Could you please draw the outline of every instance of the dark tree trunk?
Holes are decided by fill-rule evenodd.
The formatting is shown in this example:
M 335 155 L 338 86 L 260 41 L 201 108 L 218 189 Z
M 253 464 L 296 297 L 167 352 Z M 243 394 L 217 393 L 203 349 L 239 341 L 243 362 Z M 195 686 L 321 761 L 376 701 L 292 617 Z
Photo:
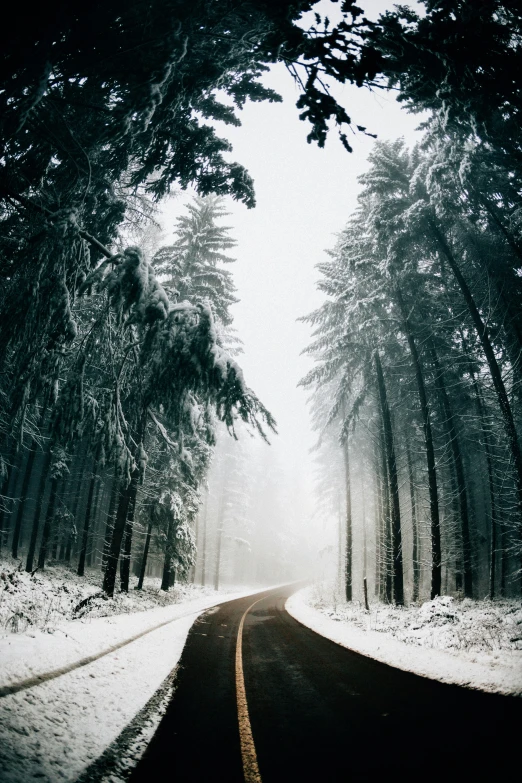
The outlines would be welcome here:
M 491 522 L 490 529 L 490 553 L 489 576 L 489 595 L 492 600 L 495 596 L 496 578 L 496 560 L 498 543 L 497 539 L 498 523 L 497 519 L 496 500 L 494 472 L 489 435 L 486 431 L 484 441 L 486 452 L 486 456 L 490 501 L 490 518 Z
M 29 454 L 25 468 L 22 485 L 20 500 L 16 512 L 12 542 L 12 557 L 16 559 L 18 556 L 19 543 L 28 495 L 28 490 L 32 475 L 37 448 L 36 442 L 33 440 L 29 449 Z
M 110 598 L 114 595 L 117 567 L 124 535 L 128 524 L 132 527 L 135 505 L 139 482 L 142 477 L 140 465 L 138 463 L 132 472 L 130 481 L 127 486 L 120 488 L 117 509 L 110 544 L 107 555 L 106 565 L 104 574 L 103 589 Z M 141 414 L 135 444 L 135 458 L 136 460 L 145 440 L 147 419 L 147 410 L 145 407 Z M 130 571 L 130 550 L 131 542 L 129 539 L 128 544 L 129 563 L 126 583 L 122 578 L 122 589 L 128 590 L 128 575 Z
M 125 527 L 122 551 L 122 556 L 120 560 L 120 569 L 121 591 L 127 593 L 129 589 L 130 573 L 130 566 L 132 550 L 132 537 L 137 496 L 138 484 L 137 484 L 130 500 Z
M 508 443 L 513 461 L 517 494 L 517 499 L 519 519 L 522 519 L 522 452 L 511 407 L 502 376 L 489 335 L 487 327 L 483 321 L 470 289 L 444 236 L 434 221 L 430 221 L 430 227 L 441 251 L 448 262 L 457 281 L 469 311 L 484 352 L 492 380 L 494 385 Z
M 58 549 L 59 537 L 61 534 L 61 521 L 59 526 L 54 525 L 52 532 L 51 547 L 51 551 L 50 556 L 52 561 L 58 560 Z
M 172 553 L 171 549 L 172 545 L 171 541 L 173 524 L 171 519 L 169 522 L 167 532 L 165 556 L 164 561 L 162 579 L 161 590 L 168 592 L 170 585 L 172 562 Z
M 365 497 L 364 486 L 362 492 L 362 515 L 363 537 L 363 593 L 366 611 L 369 611 L 368 589 L 367 578 L 367 525 L 366 516 Z
M 400 290 L 396 288 L 396 295 L 403 321 L 403 325 L 414 367 L 421 411 L 428 473 L 428 484 L 430 503 L 431 541 L 432 568 L 431 579 L 431 599 L 441 594 L 442 578 L 441 549 L 440 517 L 439 506 L 435 456 L 429 409 L 422 368 L 417 348 L 409 320 Z
M 430 339 L 429 351 L 435 372 L 435 384 L 440 398 L 445 419 L 445 424 L 452 454 L 457 486 L 457 494 L 462 545 L 464 586 L 464 593 L 466 597 L 473 598 L 473 577 L 471 543 L 466 484 L 464 469 L 459 439 L 452 407 L 446 389 L 444 381 L 443 371 L 433 344 Z
M 206 491 L 205 498 L 203 520 L 202 554 L 202 569 L 201 582 L 202 586 L 206 586 L 206 561 L 207 539 L 208 506 L 208 488 Z
M 33 572 L 34 558 L 39 530 L 40 516 L 40 512 L 43 505 L 46 484 L 49 476 L 49 472 L 51 461 L 51 453 L 49 450 L 45 457 L 44 465 L 41 472 L 37 496 L 36 508 L 34 514 L 28 552 L 26 562 L 26 572 Z
M 85 448 L 82 455 L 77 457 L 78 469 L 75 473 L 75 479 L 71 483 L 71 515 L 72 519 L 69 526 L 69 530 L 66 537 L 65 551 L 63 557 L 69 565 L 71 561 L 73 545 L 77 538 L 78 520 L 78 512 L 84 483 L 83 478 L 89 454 L 88 448 Z
M 119 495 L 116 515 L 108 552 L 103 584 L 103 590 L 109 597 L 113 597 L 114 594 L 118 562 L 120 554 L 121 546 L 126 524 L 131 502 L 137 491 L 140 470 L 136 467 L 132 474 L 130 482 L 120 490 Z
M 374 586 L 375 597 L 384 598 L 383 583 L 383 548 L 384 544 L 383 535 L 384 503 L 384 477 L 382 466 L 384 461 L 383 454 L 381 431 L 380 425 L 374 443 L 374 469 L 376 493 L 376 512 L 375 521 L 376 541 L 375 564 L 375 588 Z
M 391 603 L 393 599 L 392 558 L 392 542 L 390 488 L 383 423 L 381 414 L 381 424 L 379 438 L 381 465 L 382 487 L 381 543 L 381 596 L 386 603 Z
M 86 557 L 86 566 L 91 567 L 96 558 L 95 555 L 99 530 L 99 516 L 100 504 L 103 499 L 104 492 L 102 490 L 103 483 L 101 477 L 98 475 L 96 482 L 92 507 L 92 513 Z
M 464 334 L 461 332 L 462 341 L 465 354 L 468 359 L 468 369 L 475 393 L 475 400 L 480 421 L 481 432 L 483 438 L 487 469 L 490 501 L 490 553 L 489 576 L 489 594 L 491 599 L 495 597 L 496 587 L 497 549 L 499 542 L 499 523 L 497 511 L 493 445 L 490 433 L 488 428 L 486 411 L 480 387 L 478 383 L 473 364 Z M 500 547 L 505 568 L 504 551 L 501 540 Z M 505 572 L 503 583 L 505 587 Z
M 217 532 L 217 541 L 216 558 L 214 580 L 214 588 L 216 591 L 219 590 L 220 578 L 221 556 L 222 542 L 223 529 L 222 525 L 220 525 Z
M 508 559 L 505 542 L 506 532 L 502 524 L 499 532 L 501 553 L 500 574 L 500 581 L 499 592 L 502 597 L 506 596 L 506 585 L 508 577 Z
M 93 461 L 91 477 L 89 483 L 89 487 L 82 534 L 82 538 L 77 571 L 78 576 L 84 576 L 85 570 L 85 565 L 89 536 L 89 531 L 91 523 L 94 496 L 96 485 L 98 479 L 97 472 L 100 450 L 98 449 Z
M 18 551 L 24 518 L 29 486 L 32 476 L 37 449 L 38 451 L 36 440 L 33 438 L 29 448 L 29 456 L 25 468 L 21 491 L 20 501 L 18 505 L 14 526 L 12 545 L 12 554 L 13 558 L 18 558 Z M 38 424 L 40 431 L 46 427 L 47 414 L 45 407 L 41 413 Z
M 351 484 L 348 437 L 343 443 L 343 455 L 345 479 L 346 524 L 345 535 L 346 550 L 345 555 L 345 596 L 347 602 L 351 602 L 353 597 L 352 592 L 352 570 L 353 548 L 352 519 Z
M 7 507 L 9 491 L 10 486 L 14 486 L 18 472 L 18 466 L 16 462 L 16 444 L 12 438 L 6 437 L 6 445 L 10 439 L 12 442 L 6 457 L 4 466 L 5 472 L 0 489 L 0 553 L 4 546 L 8 545 L 12 514 L 12 506 L 10 510 Z
M 452 453 L 449 460 L 448 469 L 450 489 L 450 498 L 454 523 L 455 541 L 455 589 L 461 593 L 463 589 L 463 542 L 459 511 L 459 505 L 455 464 Z M 449 568 L 446 566 L 446 584 L 445 589 L 449 591 L 448 580 Z
M 106 520 L 101 567 L 103 573 L 105 572 L 114 526 L 118 500 L 119 498 L 119 482 L 117 476 L 114 476 L 112 483 L 109 507 Z
M 218 514 L 217 527 L 217 538 L 216 555 L 214 579 L 214 588 L 217 592 L 219 588 L 220 579 L 221 559 L 222 543 L 225 513 L 226 491 L 227 491 L 224 484 L 222 488 Z
M 142 591 L 145 575 L 148 556 L 150 544 L 153 525 L 152 514 L 149 520 L 144 549 L 142 557 L 141 564 L 137 589 Z
M 491 599 L 495 597 L 496 585 L 497 549 L 499 544 L 498 537 L 498 519 L 496 499 L 496 491 L 494 469 L 494 461 L 493 448 L 489 431 L 488 431 L 485 412 L 479 387 L 474 376 L 473 377 L 476 399 L 481 424 L 481 428 L 484 444 L 488 477 L 488 484 L 490 500 L 490 553 L 489 576 L 489 594 Z
M 412 528 L 412 540 L 413 544 L 412 549 L 413 581 L 412 601 L 417 602 L 419 597 L 420 575 L 419 548 L 419 539 L 417 517 L 417 508 L 415 492 L 414 474 L 410 448 L 407 442 L 406 448 L 408 471 L 409 486 L 411 510 Z
M 54 514 L 58 493 L 58 489 L 60 480 L 59 477 L 51 477 L 50 493 L 46 513 L 39 553 L 38 562 L 38 568 L 42 570 L 44 569 L 47 556 L 47 552 L 53 525 Z
M 376 350 L 374 357 L 384 434 L 385 448 L 390 490 L 391 529 L 392 535 L 393 601 L 398 605 L 403 605 L 404 599 L 402 549 L 401 526 L 399 498 L 399 487 L 392 424 L 382 366 L 379 355 Z
M 343 543 L 344 539 L 343 528 L 343 518 L 341 494 L 339 491 L 338 498 L 338 554 L 337 577 L 337 583 L 339 587 L 340 591 L 343 584 Z

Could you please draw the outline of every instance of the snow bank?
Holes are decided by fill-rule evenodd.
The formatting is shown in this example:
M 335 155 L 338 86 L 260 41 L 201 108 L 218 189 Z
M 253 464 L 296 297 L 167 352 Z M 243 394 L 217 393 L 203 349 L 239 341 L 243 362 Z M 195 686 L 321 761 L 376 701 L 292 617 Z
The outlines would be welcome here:
M 286 610 L 297 620 L 314 631 L 347 648 L 397 668 L 439 681 L 491 692 L 522 696 L 522 650 L 516 648 L 518 637 L 522 635 L 522 607 L 519 602 L 504 601 L 504 615 L 513 617 L 506 625 L 513 631 L 505 637 L 499 620 L 495 631 L 492 615 L 495 605 L 490 602 L 455 601 L 447 596 L 428 602 L 419 607 L 401 608 L 373 604 L 369 613 L 357 605 L 327 603 L 316 587 L 307 587 L 294 594 L 286 603 Z M 461 639 L 460 650 L 454 639 Z
M 46 783 L 76 780 L 85 768 L 99 757 L 144 706 L 171 673 L 179 660 L 189 629 L 200 613 L 217 604 L 253 593 L 250 588 L 236 593 L 211 592 L 178 603 L 129 614 L 61 622 L 42 630 L 29 625 L 28 632 L 4 634 L 0 641 L 0 688 L 68 666 L 88 656 L 96 655 L 162 623 L 169 623 L 90 663 L 40 685 L 0 698 L 0 778 L 3 783 L 23 783 L 34 778 Z M 155 729 L 154 717 L 149 724 L 149 736 Z

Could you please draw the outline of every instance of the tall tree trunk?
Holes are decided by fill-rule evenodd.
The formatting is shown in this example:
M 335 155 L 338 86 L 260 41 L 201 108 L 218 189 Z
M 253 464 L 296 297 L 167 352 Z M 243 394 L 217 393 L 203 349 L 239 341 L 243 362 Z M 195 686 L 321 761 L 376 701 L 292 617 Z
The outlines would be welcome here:
M 399 486 L 392 425 L 391 418 L 383 372 L 379 354 L 375 351 L 374 356 L 380 405 L 383 425 L 388 477 L 389 475 L 392 543 L 393 575 L 393 600 L 398 605 L 403 605 L 404 601 L 402 546 L 399 494 Z
M 490 553 L 489 576 L 489 594 L 491 601 L 495 597 L 496 577 L 496 560 L 498 543 L 497 539 L 498 527 L 496 503 L 495 483 L 491 450 L 491 445 L 489 439 L 489 434 L 485 432 L 486 463 L 487 462 L 488 479 L 490 498 Z
M 223 536 L 224 518 L 225 514 L 226 488 L 224 483 L 222 487 L 218 513 L 217 528 L 217 541 L 216 554 L 214 578 L 214 590 L 219 590 L 221 562 L 222 540 Z
M 435 370 L 435 383 L 442 405 L 445 418 L 445 422 L 453 460 L 457 485 L 457 494 L 461 535 L 462 539 L 463 561 L 464 591 L 465 597 L 473 598 L 473 577 L 471 543 L 466 482 L 460 444 L 453 411 L 445 385 L 443 372 L 431 337 L 429 344 L 429 354 Z
M 113 597 L 114 594 L 118 562 L 120 554 L 121 546 L 131 502 L 137 491 L 140 473 L 139 468 L 135 468 L 132 473 L 130 482 L 125 486 L 120 489 L 114 525 L 111 537 L 104 576 L 103 585 L 103 590 L 109 597 Z
M 449 460 L 448 469 L 450 488 L 450 495 L 455 531 L 455 589 L 461 593 L 463 589 L 463 542 L 460 518 L 458 494 L 455 463 L 452 453 Z M 445 592 L 449 592 L 449 568 L 447 564 L 446 569 Z
M 347 603 L 352 601 L 352 570 L 353 548 L 352 517 L 351 484 L 348 436 L 342 444 L 343 452 L 345 487 L 346 516 L 345 521 L 346 526 L 345 531 L 345 544 L 346 548 L 345 555 L 345 567 L 344 572 L 345 580 L 345 595 Z
M 141 563 L 137 589 L 142 591 L 145 576 L 152 531 L 153 526 L 152 513 L 149 520 L 143 553 Z
M 120 588 L 122 592 L 128 592 L 129 588 L 130 574 L 130 565 L 132 550 L 132 539 L 134 518 L 134 514 L 137 492 L 133 497 L 130 504 L 126 522 L 120 559 Z
M 201 582 L 202 586 L 206 586 L 206 566 L 207 560 L 206 556 L 207 552 L 207 538 L 208 516 L 208 512 L 209 492 L 208 487 L 206 490 L 204 507 L 203 522 L 202 552 L 201 569 L 202 567 Z
M 100 505 L 103 500 L 104 491 L 102 491 L 103 483 L 101 476 L 98 476 L 96 482 L 93 501 L 92 502 L 92 509 L 91 522 L 89 532 L 87 549 L 85 562 L 87 567 L 92 567 L 93 563 L 96 559 L 96 553 L 99 530 L 99 519 Z
M 128 592 L 129 588 L 130 572 L 130 567 L 132 552 L 132 540 L 138 488 L 138 483 L 136 487 L 130 502 L 125 527 L 122 554 L 120 561 L 121 592 Z
M 132 528 L 136 500 L 139 482 L 142 477 L 141 468 L 138 457 L 145 441 L 147 420 L 147 408 L 142 410 L 136 434 L 134 457 L 136 461 L 136 466 L 132 472 L 129 484 L 125 487 L 120 489 L 119 499 L 104 576 L 103 587 L 104 592 L 111 598 L 114 593 L 118 561 L 120 556 L 122 541 L 128 525 Z M 127 579 L 122 578 L 122 589 L 128 590 L 128 576 L 130 572 L 130 556 L 131 538 L 127 541 L 128 553 L 128 572 L 122 575 Z
M 509 448 L 512 456 L 514 468 L 519 517 L 522 521 L 522 452 L 508 396 L 487 328 L 478 309 L 470 289 L 443 234 L 433 219 L 430 223 L 431 230 L 440 250 L 448 262 L 460 288 L 481 343 L 495 389 L 501 413 Z
M 17 508 L 12 541 L 12 555 L 14 559 L 18 558 L 18 551 L 24 518 L 29 486 L 32 476 L 36 454 L 38 449 L 36 439 L 33 437 L 29 449 L 29 456 L 25 468 L 24 476 L 22 484 L 20 501 Z M 47 411 L 44 407 L 40 415 L 38 426 L 41 431 L 46 427 Z
M 43 467 L 41 472 L 36 501 L 36 505 L 31 532 L 28 552 L 26 562 L 26 571 L 30 573 L 33 571 L 34 558 L 39 530 L 40 516 L 41 509 L 43 505 L 46 484 L 48 479 L 51 461 L 51 453 L 50 450 L 46 453 Z
M 12 509 L 7 508 L 9 490 L 10 486 L 14 486 L 18 472 L 18 467 L 16 459 L 17 444 L 13 438 L 6 436 L 6 445 L 7 455 L 4 462 L 4 475 L 1 483 L 0 492 L 0 552 L 4 546 L 8 545 L 12 514 Z M 9 441 L 11 441 L 11 447 L 7 446 Z
M 488 485 L 490 500 L 490 553 L 489 576 L 489 592 L 491 600 L 495 597 L 496 585 L 497 551 L 499 534 L 499 523 L 497 511 L 493 445 L 488 427 L 486 411 L 480 387 L 476 375 L 465 335 L 461 330 L 461 335 L 464 352 L 468 360 L 468 371 L 472 381 L 475 394 L 475 401 L 480 421 L 480 425 L 484 446 L 488 477 Z M 505 562 L 503 545 L 501 540 L 502 557 Z
M 44 569 L 47 556 L 47 552 L 53 525 L 54 513 L 56 505 L 56 501 L 58 496 L 58 489 L 60 481 L 60 477 L 54 476 L 51 479 L 50 492 L 42 535 L 38 559 L 38 568 L 42 570 Z
M 393 600 L 393 582 L 392 575 L 393 571 L 392 556 L 391 500 L 390 484 L 387 461 L 384 428 L 381 414 L 381 423 L 379 435 L 380 456 L 381 460 L 382 492 L 381 540 L 381 596 L 386 603 L 391 603 Z
M 363 593 L 366 611 L 369 611 L 367 576 L 367 530 L 366 513 L 365 498 L 364 485 L 362 488 L 362 515 L 363 537 Z
M 80 446 L 76 461 L 78 469 L 75 472 L 74 481 L 70 478 L 71 490 L 70 488 L 71 498 L 71 516 L 72 520 L 69 526 L 69 530 L 66 537 L 65 550 L 63 557 L 68 564 L 70 564 L 72 556 L 73 545 L 77 538 L 78 532 L 78 514 L 84 481 L 83 479 L 89 454 L 87 446 L 82 450 Z
M 374 440 L 374 466 L 375 486 L 376 502 L 375 529 L 376 537 L 375 560 L 375 586 L 374 590 L 375 596 L 381 599 L 384 599 L 383 568 L 383 548 L 384 544 L 383 535 L 384 503 L 384 474 L 382 467 L 384 462 L 383 453 L 383 447 L 381 433 L 381 427 L 380 424 Z
M 36 442 L 33 439 L 29 449 L 29 455 L 26 464 L 22 483 L 20 499 L 16 512 L 12 542 L 12 557 L 18 559 L 18 552 L 22 527 L 28 495 L 28 491 L 33 471 L 37 448 Z
M 478 410 L 481 424 L 481 429 L 484 445 L 488 478 L 488 484 L 490 500 L 490 553 L 489 576 L 489 594 L 491 599 L 495 597 L 496 585 L 497 549 L 499 544 L 498 537 L 498 528 L 499 524 L 497 511 L 493 448 L 489 431 L 487 427 L 486 416 L 481 394 L 476 378 L 472 375 L 475 390 L 476 400 Z M 503 546 L 501 550 L 503 553 Z
M 502 524 L 499 533 L 500 533 L 501 551 L 500 576 L 499 594 L 503 597 L 506 596 L 506 585 L 508 577 L 508 560 L 505 542 L 506 533 Z
M 170 586 L 172 563 L 172 541 L 171 543 L 173 523 L 171 518 L 168 524 L 165 555 L 162 578 L 161 590 L 168 591 Z
M 417 518 L 417 507 L 415 493 L 415 487 L 413 465 L 409 443 L 407 441 L 406 448 L 411 511 L 412 529 L 412 555 L 413 577 L 413 582 L 412 601 L 417 602 L 419 597 L 420 575 L 419 548 L 419 538 Z
M 115 475 L 112 482 L 110 499 L 109 504 L 105 527 L 104 542 L 103 546 L 101 568 L 102 572 L 105 572 L 115 520 L 115 518 L 119 496 L 119 481 L 117 476 Z
M 342 589 L 343 583 L 343 538 L 344 540 L 343 531 L 343 521 L 342 504 L 341 493 L 339 490 L 338 495 L 338 553 L 337 576 L 337 582 L 339 593 Z
M 84 576 L 86 556 L 89 537 L 89 532 L 91 521 L 95 489 L 98 477 L 97 470 L 100 453 L 100 448 L 98 448 L 94 457 L 92 467 L 92 471 L 90 480 L 82 534 L 82 538 L 77 571 L 78 576 Z
M 421 411 L 428 475 L 428 484 L 430 504 L 431 540 L 432 569 L 431 574 L 431 599 L 441 594 L 442 578 L 440 517 L 435 456 L 431 423 L 423 372 L 419 355 L 408 316 L 400 290 L 396 288 L 396 297 L 401 313 L 403 325 L 414 367 Z

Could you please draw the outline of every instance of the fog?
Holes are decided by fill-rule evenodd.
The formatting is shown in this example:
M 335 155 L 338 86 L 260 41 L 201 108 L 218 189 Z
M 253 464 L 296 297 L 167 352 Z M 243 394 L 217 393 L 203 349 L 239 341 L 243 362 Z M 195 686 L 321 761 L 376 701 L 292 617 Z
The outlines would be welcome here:
M 284 98 L 281 104 L 247 104 L 241 114 L 242 127 L 219 128 L 234 146 L 229 158 L 244 164 L 254 180 L 258 206 L 251 210 L 227 197 L 228 218 L 222 220 L 238 243 L 230 254 L 237 260 L 231 267 L 240 301 L 232 309 L 235 327 L 244 349 L 238 358 L 248 384 L 276 418 L 278 434 L 270 437 L 271 446 L 251 443 L 248 433 L 241 433 L 238 447 L 250 482 L 250 494 L 245 500 L 245 524 L 255 530 L 250 553 L 225 537 L 223 555 L 225 582 L 251 577 L 256 581 L 278 581 L 335 572 L 338 555 L 338 516 L 318 498 L 318 470 L 312 449 L 318 437 L 312 430 L 305 392 L 297 385 L 312 364 L 309 358 L 300 354 L 310 341 L 310 328 L 297 320 L 317 307 L 323 298 L 316 288 L 316 264 L 326 259 L 325 251 L 334 245 L 336 233 L 341 230 L 355 207 L 359 186 L 357 179 L 365 170 L 375 140 L 359 132 L 350 136 L 353 153 L 348 155 L 333 130 L 323 150 L 306 142 L 307 124 L 300 121 L 295 103 L 299 94 L 288 71 L 278 64 L 263 80 Z M 412 144 L 420 135 L 416 130 L 422 118 L 404 112 L 391 93 L 335 84 L 332 90 L 342 101 L 355 124 L 362 125 L 381 140 L 402 137 Z M 215 552 L 217 545 L 219 476 L 221 455 L 233 449 L 234 443 L 218 447 L 209 485 L 206 582 L 215 581 Z M 171 239 L 176 218 L 183 213 L 194 194 L 189 191 L 175 194 L 162 208 L 163 243 Z M 392 6 L 388 1 L 366 3 L 368 14 L 374 16 Z M 202 540 L 199 533 L 197 580 L 202 580 Z M 248 575 L 237 562 L 245 559 L 250 564 Z M 279 539 L 270 537 L 269 530 L 285 531 Z M 263 564 L 257 572 L 256 549 Z M 332 4 L 323 5 L 332 14 Z

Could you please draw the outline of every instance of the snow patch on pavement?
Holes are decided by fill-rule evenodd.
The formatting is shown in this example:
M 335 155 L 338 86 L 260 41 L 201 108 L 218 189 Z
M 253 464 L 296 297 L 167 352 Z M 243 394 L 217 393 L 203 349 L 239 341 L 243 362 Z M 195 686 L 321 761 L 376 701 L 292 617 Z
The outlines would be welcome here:
M 443 682 L 501 694 L 522 696 L 522 651 L 519 647 L 519 639 L 522 635 L 522 604 L 518 601 L 489 602 L 485 601 L 456 601 L 449 597 L 442 597 L 418 606 L 404 608 L 372 604 L 368 614 L 361 605 L 325 600 L 325 587 L 311 586 L 298 591 L 287 600 L 286 609 L 296 620 L 325 637 L 351 650 L 400 669 Z

